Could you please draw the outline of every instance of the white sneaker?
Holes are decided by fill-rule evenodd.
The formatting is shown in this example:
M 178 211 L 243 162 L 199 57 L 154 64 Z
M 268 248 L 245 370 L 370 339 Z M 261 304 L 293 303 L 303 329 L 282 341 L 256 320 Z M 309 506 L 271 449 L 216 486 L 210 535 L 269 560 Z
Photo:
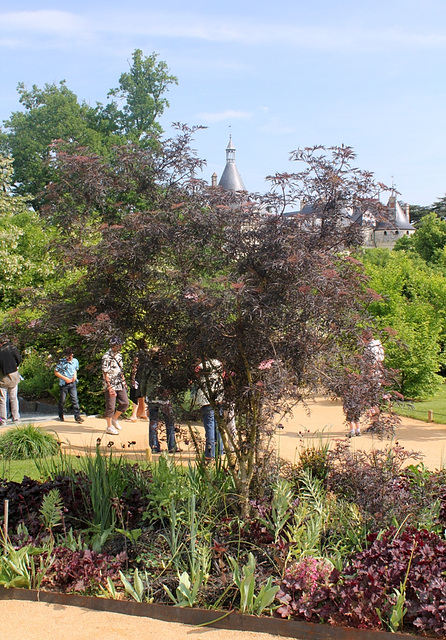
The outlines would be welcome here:
M 112 424 L 118 431 L 121 430 L 121 426 L 118 422 L 117 420 L 112 420 Z
M 109 426 L 111 427 L 107 427 L 106 432 L 107 434 L 112 435 L 118 435 L 119 432 L 117 428 L 114 427 L 116 426 Z

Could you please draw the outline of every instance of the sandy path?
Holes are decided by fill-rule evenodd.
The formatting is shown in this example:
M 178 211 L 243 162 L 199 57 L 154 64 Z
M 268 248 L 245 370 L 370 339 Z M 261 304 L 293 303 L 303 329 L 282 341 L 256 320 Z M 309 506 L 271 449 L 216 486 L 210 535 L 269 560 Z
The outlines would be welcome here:
M 93 611 L 82 608 L 37 602 L 11 601 L 0 601 L 0 636 L 2 640 L 229 640 L 278 640 L 279 636 L 267 634 L 196 627 L 115 613 Z
M 300 448 L 325 440 L 345 439 L 348 432 L 340 403 L 323 398 L 308 404 L 310 415 L 302 406 L 296 407 L 292 416 L 282 421 L 283 429 L 278 429 L 275 436 L 276 446 L 280 456 L 292 462 L 296 461 Z M 82 425 L 78 425 L 71 416 L 67 416 L 63 424 L 56 419 L 42 424 L 49 429 L 56 431 L 67 452 L 79 454 L 94 450 L 98 437 L 105 450 L 108 444 L 113 443 L 113 449 L 138 458 L 145 458 L 148 447 L 148 424 L 145 420 L 134 423 L 127 420 L 121 421 L 122 429 L 118 436 L 106 436 L 105 431 L 105 420 L 89 416 Z M 446 464 L 446 425 L 427 423 L 404 417 L 397 431 L 397 441 L 409 451 L 422 452 L 424 465 L 433 470 Z M 359 438 L 354 438 L 349 442 L 352 448 L 368 451 L 374 448 L 382 448 L 390 445 L 387 440 L 382 441 L 369 434 L 364 434 Z M 191 443 L 180 442 L 182 452 L 176 456 L 184 461 L 196 458 Z M 162 447 L 166 448 L 164 427 L 161 423 L 159 432 Z M 198 431 L 203 435 L 202 425 L 197 425 Z M 135 442 L 129 449 L 128 442 Z

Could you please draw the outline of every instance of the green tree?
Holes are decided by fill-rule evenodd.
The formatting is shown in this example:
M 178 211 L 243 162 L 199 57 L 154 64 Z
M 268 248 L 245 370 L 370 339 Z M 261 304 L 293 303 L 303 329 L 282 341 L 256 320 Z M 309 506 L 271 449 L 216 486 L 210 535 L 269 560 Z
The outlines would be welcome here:
M 434 264 L 442 261 L 443 250 L 446 245 L 446 221 L 440 218 L 436 213 L 433 212 L 423 217 L 418 228 L 411 238 L 414 250 L 429 264 Z
M 371 308 L 381 329 L 388 327 L 393 329 L 398 340 L 386 346 L 387 362 L 390 367 L 400 370 L 403 394 L 413 398 L 422 397 L 433 393 L 442 380 L 438 375 L 444 361 L 444 347 L 446 336 L 446 278 L 438 268 L 430 266 L 415 253 L 398 252 L 381 249 L 371 249 L 364 252 L 364 261 L 371 287 L 381 295 L 381 299 L 373 302 Z
M 139 141 L 162 132 L 160 125 L 156 121 L 170 104 L 164 95 L 171 84 L 178 84 L 177 77 L 170 74 L 166 62 L 158 60 L 158 54 L 154 53 L 145 57 L 141 49 L 136 49 L 132 55 L 132 64 L 129 72 L 122 73 L 119 79 L 119 87 L 110 91 L 109 96 L 117 97 L 125 100 L 125 104 L 122 110 L 114 109 L 114 116 L 119 124 L 122 134 L 134 141 Z
M 435 213 L 436 213 L 439 218 L 445 219 L 446 217 L 446 196 L 443 197 L 435 201 L 431 206 L 431 210 Z
M 410 205 L 410 214 L 411 222 L 416 224 L 418 227 L 418 223 L 426 216 L 434 212 L 439 218 L 446 219 L 446 196 L 442 197 L 437 200 L 429 206 Z
M 12 170 L 12 160 L 0 155 L 0 309 L 4 311 L 16 306 L 22 300 L 28 298 L 30 288 L 44 288 L 55 274 L 55 267 L 48 253 L 48 245 L 55 232 L 49 232 L 43 226 L 42 222 L 36 212 L 30 208 L 25 198 L 11 192 Z
M 104 106 L 98 102 L 94 108 L 84 102 L 79 103 L 77 96 L 62 81 L 58 84 L 45 84 L 43 90 L 35 85 L 29 91 L 22 82 L 18 84 L 19 101 L 24 110 L 14 112 L 4 125 L 0 138 L 0 150 L 14 158 L 14 188 L 19 195 L 32 196 L 34 208 L 41 209 L 43 189 L 54 179 L 54 164 L 48 161 L 54 156 L 53 141 L 59 141 L 84 147 L 102 156 L 107 156 L 113 146 L 130 142 L 142 143 L 158 137 L 161 129 L 156 120 L 170 104 L 164 96 L 170 84 L 177 83 L 177 78 L 169 73 L 165 62 L 157 61 L 157 53 L 145 58 L 141 50 L 136 50 L 133 55 L 133 62 L 130 71 L 121 75 L 118 88 L 111 91 L 109 95 L 124 99 L 122 110 L 114 100 Z
M 39 195 L 50 180 L 52 173 L 47 161 L 51 154 L 51 142 L 57 139 L 72 141 L 99 151 L 102 145 L 101 136 L 92 126 L 91 122 L 93 115 L 91 108 L 85 104 L 79 104 L 76 96 L 63 81 L 58 84 L 46 84 L 42 90 L 35 85 L 28 91 L 22 82 L 18 85 L 18 90 L 23 111 L 14 112 L 4 124 L 5 129 L 2 135 L 2 146 L 4 153 L 12 155 L 14 162 L 14 180 L 15 190 L 21 195 L 32 196 L 34 205 L 38 205 Z
M 12 155 L 14 162 L 14 186 L 18 194 L 33 197 L 33 204 L 38 207 L 40 194 L 51 178 L 52 173 L 47 161 L 51 154 L 51 144 L 53 140 L 62 140 L 75 142 L 80 145 L 87 146 L 97 151 L 101 149 L 102 142 L 100 134 L 93 128 L 91 122 L 94 114 L 87 104 L 79 104 L 76 96 L 63 81 L 58 84 L 46 84 L 42 90 L 35 85 L 28 91 L 23 83 L 19 83 L 18 90 L 24 111 L 15 111 L 4 124 L 5 129 L 1 137 L 3 152 Z
M 410 205 L 410 219 L 411 223 L 416 225 L 421 221 L 423 217 L 427 215 L 433 211 L 432 207 L 430 206 Z
M 444 381 L 438 373 L 444 357 L 441 353 L 440 338 L 443 328 L 439 319 L 432 311 L 432 307 L 427 303 L 420 302 L 410 304 L 400 305 L 396 315 L 387 317 L 388 324 L 397 328 L 398 336 L 398 341 L 389 342 L 386 349 L 386 355 L 390 366 L 401 372 L 401 390 L 406 398 L 419 398 L 431 396 Z

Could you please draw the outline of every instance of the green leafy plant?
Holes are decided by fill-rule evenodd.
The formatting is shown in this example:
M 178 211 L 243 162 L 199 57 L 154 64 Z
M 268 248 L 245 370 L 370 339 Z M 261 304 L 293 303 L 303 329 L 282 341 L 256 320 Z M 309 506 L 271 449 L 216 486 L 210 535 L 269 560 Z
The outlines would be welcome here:
M 88 488 L 84 490 L 84 500 L 90 503 L 93 511 L 93 528 L 99 535 L 99 540 L 105 532 L 112 532 L 116 522 L 116 511 L 113 506 L 113 501 L 121 497 L 128 485 L 128 479 L 122 470 L 126 464 L 123 457 L 113 457 L 112 451 L 107 455 L 103 455 L 98 446 L 94 455 L 84 456 L 81 461 L 81 467 L 89 481 Z
M 54 363 L 51 357 L 47 351 L 38 351 L 34 349 L 28 349 L 25 353 L 23 360 L 20 366 L 20 372 L 24 379 L 20 382 L 20 392 L 24 394 L 28 397 L 36 398 L 38 399 L 43 397 L 50 396 L 54 399 L 58 397 L 58 380 L 54 375 Z
M 234 584 L 237 586 L 240 594 L 240 610 L 247 613 L 259 615 L 272 603 L 279 589 L 277 585 L 272 585 L 273 578 L 270 576 L 265 584 L 262 585 L 258 593 L 255 595 L 255 590 L 256 582 L 255 578 L 256 562 L 253 554 L 250 552 L 248 556 L 248 563 L 243 567 L 241 572 L 237 561 L 228 555 L 228 560 L 231 566 Z
M 44 528 L 51 531 L 54 528 L 62 524 L 62 518 L 63 502 L 60 493 L 58 489 L 53 489 L 43 497 L 39 513 L 41 522 Z
M 126 593 L 127 593 L 138 602 L 143 602 L 145 589 L 144 588 L 144 584 L 140 576 L 137 568 L 135 568 L 133 579 L 133 584 L 129 581 L 122 571 L 119 572 L 120 577 L 125 589 Z M 115 593 L 114 587 L 110 589 L 110 584 L 111 580 L 107 581 L 110 593 Z
M 193 607 L 196 603 L 199 591 L 203 584 L 205 576 L 201 568 L 196 575 L 192 584 L 188 572 L 183 572 L 179 577 L 179 584 L 176 590 L 176 595 L 175 597 L 165 584 L 163 585 L 164 589 L 173 602 L 175 607 Z
M 290 510 L 290 506 L 295 498 L 294 492 L 290 482 L 284 478 L 278 478 L 278 479 L 273 487 L 273 497 L 271 503 L 271 507 L 270 524 L 274 532 L 274 541 L 276 544 L 283 528 L 292 516 L 292 511 Z
M 59 451 L 59 443 L 56 435 L 50 433 L 32 424 L 28 425 L 13 427 L 0 436 L 0 455 L 6 458 L 18 460 L 18 459 L 39 458 L 56 455 Z
M 172 501 L 176 511 L 180 516 L 191 493 L 191 488 L 187 478 L 183 467 L 176 464 L 173 460 L 161 455 L 158 462 L 153 465 L 148 508 L 145 516 L 148 521 L 152 523 L 158 521 L 166 522 L 170 519 Z
M 10 588 L 14 587 L 32 589 L 39 589 L 43 579 L 54 561 L 51 554 L 53 546 L 52 541 L 46 547 L 36 547 L 30 544 L 17 548 L 8 540 L 3 539 L 3 552 L 0 558 L 0 585 L 6 588 Z M 38 561 L 35 559 L 38 555 Z
M 298 558 L 304 555 L 320 555 L 321 543 L 329 517 L 329 503 L 326 499 L 326 495 L 321 480 L 313 476 L 311 470 L 307 468 L 302 470 L 299 476 L 299 503 L 293 513 L 293 518 L 288 521 L 285 534 L 289 542 L 288 556 Z
M 318 444 L 301 442 L 302 447 L 299 453 L 299 457 L 297 467 L 299 471 L 305 470 L 309 470 L 313 476 L 321 480 L 325 480 L 329 469 L 328 456 L 330 444 L 329 438 L 322 438 L 322 433 Z

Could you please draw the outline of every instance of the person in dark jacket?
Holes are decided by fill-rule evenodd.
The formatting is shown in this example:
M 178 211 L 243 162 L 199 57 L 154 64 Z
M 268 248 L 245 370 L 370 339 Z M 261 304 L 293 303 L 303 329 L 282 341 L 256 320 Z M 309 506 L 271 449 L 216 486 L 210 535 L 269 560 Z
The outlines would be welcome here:
M 10 408 L 13 422 L 17 422 L 20 418 L 17 394 L 18 386 L 20 379 L 20 375 L 18 371 L 18 366 L 21 362 L 21 357 L 18 350 L 10 341 L 6 334 L 0 334 L 0 418 L 2 422 L 6 421 L 7 417 L 6 400 L 9 393 Z

